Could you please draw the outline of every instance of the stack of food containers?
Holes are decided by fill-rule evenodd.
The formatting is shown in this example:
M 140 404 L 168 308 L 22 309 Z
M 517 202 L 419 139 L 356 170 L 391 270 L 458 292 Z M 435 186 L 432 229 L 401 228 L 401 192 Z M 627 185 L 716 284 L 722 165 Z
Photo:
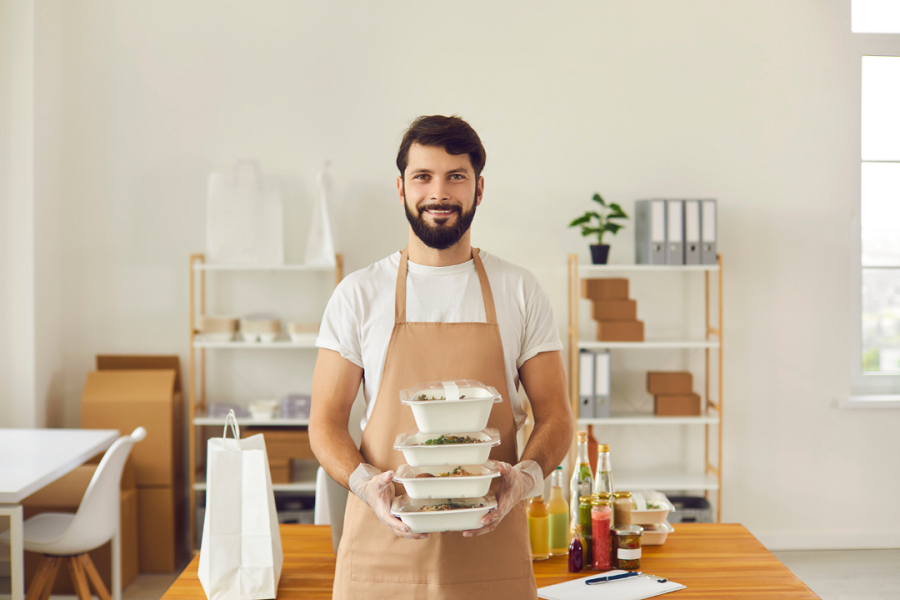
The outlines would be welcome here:
M 480 529 L 482 517 L 496 507 L 496 499 L 489 491 L 492 480 L 500 475 L 498 464 L 488 459 L 491 449 L 501 443 L 499 433 L 495 428 L 486 428 L 493 403 L 501 402 L 501 397 L 496 389 L 474 380 L 458 380 L 443 382 L 426 382 L 400 392 L 401 402 L 411 407 L 418 428 L 397 436 L 394 449 L 402 452 L 407 463 L 395 469 L 394 481 L 404 486 L 406 494 L 395 498 L 391 512 L 403 521 L 413 533 L 429 533 Z
M 642 546 L 663 545 L 669 533 L 673 532 L 674 528 L 667 520 L 670 512 L 675 509 L 665 495 L 660 492 L 647 490 L 632 492 L 631 524 L 640 525 L 643 529 Z

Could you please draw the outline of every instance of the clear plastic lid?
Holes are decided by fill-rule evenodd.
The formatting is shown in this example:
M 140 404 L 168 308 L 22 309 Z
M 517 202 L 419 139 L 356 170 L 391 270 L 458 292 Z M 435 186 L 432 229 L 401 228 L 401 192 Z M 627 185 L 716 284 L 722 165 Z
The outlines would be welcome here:
M 465 380 L 441 381 L 433 381 L 421 383 L 411 388 L 399 391 L 402 404 L 428 403 L 446 401 L 460 402 L 459 401 L 491 400 L 495 403 L 501 401 L 502 397 L 496 388 L 486 385 L 476 380 Z
M 463 499 L 412 499 L 407 494 L 395 498 L 391 507 L 391 513 L 397 515 L 404 513 L 421 513 L 425 515 L 431 515 L 438 516 L 450 513 L 470 512 L 483 509 L 494 510 L 497 506 L 495 495 L 491 493 L 483 497 Z M 447 510 L 423 510 L 423 509 L 451 503 L 460 507 Z
M 430 449 L 430 448 L 439 449 L 457 445 L 476 446 L 481 446 L 485 445 L 496 446 L 500 444 L 500 434 L 496 428 L 487 428 L 479 432 L 469 432 L 439 435 L 422 433 L 417 429 L 412 429 L 396 437 L 393 449 L 402 451 L 411 447 Z
M 499 464 L 491 459 L 481 465 L 443 465 L 412 467 L 407 464 L 403 464 L 396 470 L 393 480 L 399 483 L 403 483 L 417 479 L 426 479 L 437 478 L 446 479 L 469 478 L 494 478 L 500 476 Z M 425 474 L 432 477 L 419 477 Z

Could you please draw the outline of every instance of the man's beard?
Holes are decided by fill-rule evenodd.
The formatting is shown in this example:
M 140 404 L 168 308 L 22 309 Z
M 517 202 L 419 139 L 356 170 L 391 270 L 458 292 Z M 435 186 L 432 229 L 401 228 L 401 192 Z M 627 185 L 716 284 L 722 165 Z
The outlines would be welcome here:
M 429 203 L 423 204 L 418 208 L 418 217 L 411 212 L 405 200 L 404 205 L 407 218 L 415 234 L 426 246 L 438 250 L 444 250 L 456 244 L 468 230 L 475 216 L 477 201 L 473 201 L 472 209 L 467 212 L 462 211 L 459 206 L 439 203 Z M 428 209 L 449 210 L 455 211 L 458 215 L 455 224 L 449 226 L 445 225 L 432 226 L 425 219 L 424 214 Z M 406 197 L 404 185 L 404 199 Z M 448 213 L 448 220 L 452 215 Z

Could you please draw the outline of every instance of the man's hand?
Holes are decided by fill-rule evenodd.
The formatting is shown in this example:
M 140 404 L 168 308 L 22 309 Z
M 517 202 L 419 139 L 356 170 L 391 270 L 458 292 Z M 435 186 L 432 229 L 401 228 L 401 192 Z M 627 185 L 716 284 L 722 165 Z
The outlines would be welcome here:
M 514 467 L 504 462 L 499 462 L 500 474 L 500 483 L 495 495 L 497 502 L 497 508 L 489 512 L 483 517 L 481 522 L 483 526 L 479 529 L 466 531 L 463 534 L 466 538 L 485 534 L 494 531 L 500 522 L 513 507 L 527 497 L 534 495 L 533 491 L 538 481 L 543 485 L 543 478 L 538 476 L 542 474 L 540 466 L 534 461 L 529 460 L 518 464 Z
M 425 539 L 429 535 L 412 533 L 408 526 L 391 514 L 390 509 L 395 496 L 392 480 L 393 472 L 389 471 L 383 473 L 372 465 L 361 463 L 349 478 L 349 487 L 351 491 L 371 508 L 382 522 L 386 525 L 399 537 L 409 539 Z

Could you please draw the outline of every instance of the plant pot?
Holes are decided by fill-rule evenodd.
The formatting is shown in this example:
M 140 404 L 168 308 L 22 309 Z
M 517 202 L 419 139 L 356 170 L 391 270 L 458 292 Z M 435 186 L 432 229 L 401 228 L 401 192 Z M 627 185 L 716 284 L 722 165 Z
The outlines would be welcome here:
M 607 264 L 609 254 L 610 246 L 608 245 L 591 245 L 590 248 L 591 249 L 592 261 L 593 264 Z

